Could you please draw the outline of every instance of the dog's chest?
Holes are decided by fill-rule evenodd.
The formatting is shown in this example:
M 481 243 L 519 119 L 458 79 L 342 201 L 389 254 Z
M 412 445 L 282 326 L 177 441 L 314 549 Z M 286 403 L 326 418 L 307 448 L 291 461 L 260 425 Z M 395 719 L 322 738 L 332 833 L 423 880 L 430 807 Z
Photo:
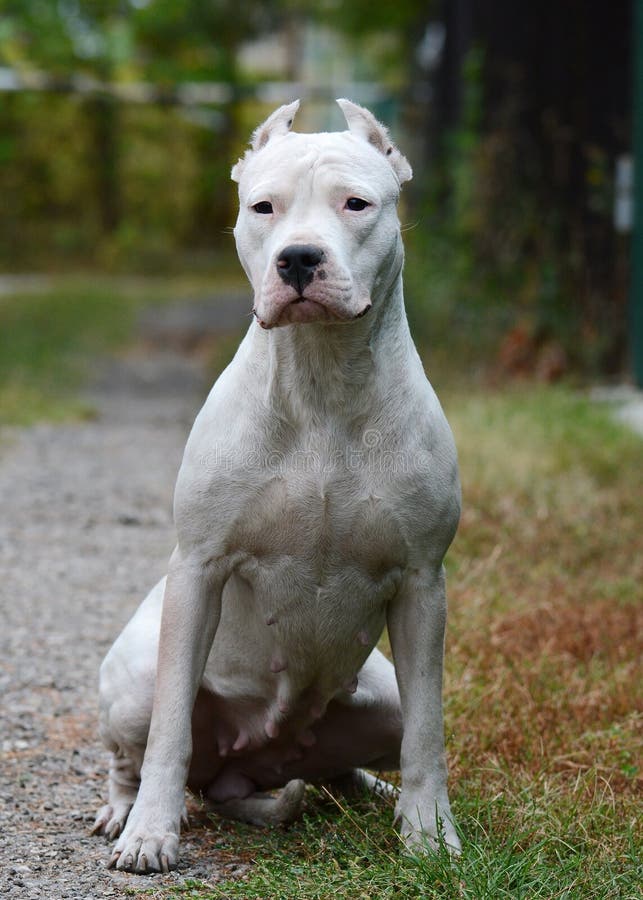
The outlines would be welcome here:
M 268 477 L 230 529 L 229 542 L 240 558 L 229 588 L 229 602 L 224 602 L 220 633 L 228 636 L 228 649 L 221 648 L 221 664 L 241 630 L 254 648 L 254 661 L 262 660 L 259 670 L 279 670 L 287 664 L 290 689 L 297 693 L 314 681 L 320 695 L 330 696 L 345 683 L 349 684 L 378 639 L 384 625 L 387 603 L 396 591 L 406 559 L 406 548 L 391 503 L 357 472 L 291 472 Z
M 406 550 L 392 502 L 364 473 L 339 470 L 306 471 L 305 460 L 299 466 L 296 461 L 288 471 L 268 474 L 232 524 L 229 535 L 230 546 L 244 558 L 238 572 L 258 587 L 265 581 L 278 582 L 283 575 L 321 590 L 335 579 L 361 580 L 371 585 L 379 584 L 391 571 L 405 564 Z
M 385 624 L 387 604 L 399 586 L 406 559 L 405 544 L 389 501 L 370 486 L 359 472 L 291 472 L 267 478 L 227 536 L 240 559 L 224 591 L 221 619 L 205 675 L 210 691 L 222 702 L 218 726 L 231 747 L 243 731 L 257 746 L 279 732 L 284 735 L 309 727 L 323 712 L 332 698 L 343 692 L 351 693 L 357 689 L 360 670 L 375 645 Z M 237 713 L 240 696 L 243 700 L 241 719 Z

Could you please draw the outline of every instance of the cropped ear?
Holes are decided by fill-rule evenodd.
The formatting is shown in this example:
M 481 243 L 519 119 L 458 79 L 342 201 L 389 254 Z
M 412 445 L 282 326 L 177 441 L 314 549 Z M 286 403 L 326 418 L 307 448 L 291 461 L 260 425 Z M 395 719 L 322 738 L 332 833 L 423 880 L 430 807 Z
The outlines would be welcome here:
M 251 139 L 251 150 L 247 151 L 245 155 L 232 169 L 231 176 L 234 181 L 239 181 L 245 163 L 252 153 L 257 151 L 264 147 L 272 137 L 287 134 L 291 129 L 295 116 L 300 104 L 299 99 L 291 103 L 280 107 L 271 114 L 253 133 Z
M 294 102 L 280 107 L 271 114 L 264 123 L 259 126 L 253 133 L 251 140 L 252 150 L 257 151 L 267 144 L 271 137 L 278 135 L 286 135 L 291 129 L 295 116 L 300 104 L 300 100 L 295 100 Z
M 400 184 L 412 179 L 412 168 L 406 159 L 394 145 L 386 127 L 377 121 L 370 111 L 346 99 L 341 98 L 336 101 L 342 110 L 347 122 L 350 132 L 362 137 L 387 158 L 396 174 Z

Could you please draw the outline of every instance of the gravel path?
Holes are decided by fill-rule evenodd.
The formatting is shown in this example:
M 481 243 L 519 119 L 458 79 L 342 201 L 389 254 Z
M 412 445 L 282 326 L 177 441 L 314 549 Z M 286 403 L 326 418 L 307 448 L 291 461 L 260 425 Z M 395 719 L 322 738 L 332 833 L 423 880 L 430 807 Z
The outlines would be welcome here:
M 2 431 L 0 441 L 0 898 L 90 898 L 164 895 L 163 888 L 197 878 L 209 884 L 244 870 L 217 848 L 217 832 L 195 803 L 191 807 L 192 827 L 184 836 L 179 872 L 147 879 L 106 870 L 109 847 L 102 838 L 89 837 L 94 813 L 105 797 L 106 755 L 96 738 L 97 674 L 101 658 L 149 588 L 165 570 L 174 539 L 171 512 L 172 491 L 186 436 L 206 389 L 197 365 L 181 355 L 138 353 L 106 366 L 91 397 L 99 414 L 93 422 Z

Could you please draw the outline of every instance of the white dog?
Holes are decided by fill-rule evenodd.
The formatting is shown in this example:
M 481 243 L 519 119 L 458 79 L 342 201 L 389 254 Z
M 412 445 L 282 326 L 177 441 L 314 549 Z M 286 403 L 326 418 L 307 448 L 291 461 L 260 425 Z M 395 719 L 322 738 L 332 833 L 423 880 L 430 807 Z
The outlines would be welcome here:
M 256 822 L 283 821 L 297 814 L 305 782 L 348 778 L 372 786 L 376 779 L 359 768 L 402 770 L 396 812 L 406 844 L 459 846 L 447 795 L 441 692 L 446 603 L 442 561 L 458 524 L 460 502 L 456 457 L 451 432 L 414 347 L 404 311 L 402 288 L 403 247 L 395 208 L 401 184 L 411 178 L 411 168 L 370 112 L 346 100 L 339 101 L 350 130 L 339 133 L 301 134 L 290 132 L 298 102 L 280 108 L 253 134 L 252 147 L 231 171 L 239 185 L 240 209 L 235 234 L 240 259 L 254 289 L 254 320 L 232 363 L 219 378 L 193 425 L 174 494 L 177 544 L 165 578 L 155 586 L 112 647 L 101 668 L 101 738 L 112 752 L 108 805 L 99 811 L 94 831 L 118 838 L 110 865 L 136 872 L 166 871 L 176 865 L 186 783 L 223 814 Z M 395 668 L 375 647 L 387 624 Z

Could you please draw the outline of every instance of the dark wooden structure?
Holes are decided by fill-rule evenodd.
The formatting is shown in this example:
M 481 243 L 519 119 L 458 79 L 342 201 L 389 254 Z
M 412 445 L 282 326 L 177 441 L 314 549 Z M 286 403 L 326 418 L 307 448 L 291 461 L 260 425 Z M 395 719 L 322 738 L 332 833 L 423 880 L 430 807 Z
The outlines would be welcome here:
M 566 290 L 577 306 L 585 328 L 595 333 L 602 352 L 597 368 L 608 372 L 622 367 L 628 338 L 627 309 L 631 267 L 629 235 L 614 228 L 615 173 L 620 159 L 633 152 L 633 63 L 636 38 L 634 10 L 641 0 L 623 0 L 610 4 L 596 0 L 540 0 L 536 3 L 517 3 L 513 0 L 442 0 L 441 18 L 446 23 L 446 42 L 437 81 L 438 129 L 449 129 L 457 125 L 463 108 L 463 66 L 471 49 L 479 47 L 483 55 L 483 131 L 499 131 L 519 149 L 515 155 L 517 171 L 507 172 L 519 189 L 531 190 L 544 217 L 549 217 L 557 230 L 556 241 L 567 261 Z M 637 270 L 643 279 L 643 264 Z

